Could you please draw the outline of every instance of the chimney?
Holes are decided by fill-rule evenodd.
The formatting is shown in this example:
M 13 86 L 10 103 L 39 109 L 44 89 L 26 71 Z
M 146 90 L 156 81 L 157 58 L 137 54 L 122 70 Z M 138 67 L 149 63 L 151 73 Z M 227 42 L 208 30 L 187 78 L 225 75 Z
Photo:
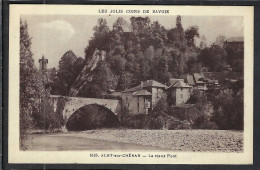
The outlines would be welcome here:
M 143 81 L 142 80 L 140 85 L 142 90 L 143 88 Z

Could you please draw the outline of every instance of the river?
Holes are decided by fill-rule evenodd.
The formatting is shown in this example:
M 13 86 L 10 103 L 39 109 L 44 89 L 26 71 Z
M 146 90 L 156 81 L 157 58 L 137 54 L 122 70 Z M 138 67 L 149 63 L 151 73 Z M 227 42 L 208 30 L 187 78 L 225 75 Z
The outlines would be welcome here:
M 64 134 L 33 134 L 29 135 L 25 143 L 27 150 L 46 151 L 54 151 L 75 150 L 162 150 L 161 148 L 157 147 L 147 146 L 136 144 L 125 143 L 119 142 L 114 142 L 102 140 L 90 139 L 83 137 L 78 137 L 76 132 L 68 135 L 64 136 Z

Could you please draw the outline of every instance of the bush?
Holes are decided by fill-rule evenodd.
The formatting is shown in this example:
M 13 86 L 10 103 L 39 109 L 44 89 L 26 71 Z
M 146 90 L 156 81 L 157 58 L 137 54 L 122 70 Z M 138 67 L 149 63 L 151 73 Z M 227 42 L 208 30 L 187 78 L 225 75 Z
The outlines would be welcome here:
M 185 107 L 173 107 L 169 108 L 168 113 L 170 115 L 176 118 L 181 121 L 182 121 L 186 120 L 190 122 L 194 122 L 195 121 L 197 117 L 200 112 L 196 107 L 194 104 L 193 106 Z
M 171 121 L 170 125 L 168 127 L 169 130 L 185 129 L 190 129 L 192 128 L 191 123 L 190 123 L 187 121 L 181 121 L 175 118 L 174 117 Z
M 243 106 L 244 108 L 243 97 L 243 90 L 240 91 L 240 92 L 232 96 L 232 94 L 230 93 L 225 93 L 223 92 L 212 98 L 212 102 L 214 107 L 214 111 L 212 119 L 212 121 L 216 123 L 221 130 L 243 130 L 244 117 Z
M 165 94 L 164 94 L 157 103 L 155 107 L 153 109 L 151 113 L 153 116 L 156 116 L 168 111 L 167 95 Z
M 47 130 L 52 130 L 57 128 L 61 128 L 61 127 L 63 124 L 63 119 L 62 115 L 55 113 L 54 110 L 52 103 L 52 102 L 49 98 L 45 97 L 43 97 L 34 110 L 33 115 L 33 121 L 36 127 L 37 128 Z M 37 110 L 37 108 L 40 108 L 40 110 Z
M 142 129 L 144 128 L 146 123 L 146 117 L 148 116 L 143 114 L 135 115 L 124 114 L 122 117 L 122 123 L 121 121 L 122 126 L 126 127 L 127 128 L 138 129 Z
M 196 120 L 193 126 L 193 129 L 218 129 L 218 127 L 215 122 L 211 122 L 210 119 L 210 117 L 209 116 L 201 115 L 203 116 L 199 116 Z

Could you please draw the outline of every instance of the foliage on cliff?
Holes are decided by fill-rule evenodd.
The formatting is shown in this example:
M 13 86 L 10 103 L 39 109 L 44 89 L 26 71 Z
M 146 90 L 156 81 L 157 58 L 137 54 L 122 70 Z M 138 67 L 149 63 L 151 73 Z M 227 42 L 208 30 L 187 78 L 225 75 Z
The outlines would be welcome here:
M 166 30 L 158 21 L 151 22 L 149 18 L 137 17 L 132 17 L 130 20 L 130 25 L 127 29 L 128 23 L 123 18 L 119 17 L 113 25 L 112 31 L 110 30 L 105 19 L 99 19 L 97 25 L 94 29 L 94 35 L 85 50 L 85 57 L 86 63 L 91 62 L 92 58 L 96 51 L 104 51 L 106 55 L 104 60 L 99 60 L 96 69 L 97 70 L 90 82 L 83 87 L 76 95 L 88 97 L 99 97 L 109 89 L 122 90 L 133 86 L 144 80 L 153 79 L 163 83 L 167 82 L 169 77 L 173 76 L 178 77 L 185 72 L 187 72 L 186 63 L 190 58 L 194 58 L 198 53 L 198 49 L 195 45 L 194 38 L 199 36 L 198 27 L 191 27 L 185 32 L 181 24 L 181 17 L 178 15 L 176 27 L 170 30 Z
M 71 87 L 80 73 L 82 69 L 84 63 L 84 59 L 80 58 L 82 57 L 78 57 L 72 52 L 74 51 L 69 50 L 62 56 L 59 62 L 59 66 L 58 70 L 54 70 L 52 71 L 56 74 L 50 76 L 51 86 L 51 94 L 56 94 L 65 96 L 68 94 Z
M 222 44 L 217 42 L 208 48 L 205 42 L 205 36 L 202 36 L 201 43 L 196 45 L 196 41 L 200 36 L 199 30 L 198 26 L 190 26 L 185 31 L 182 25 L 181 16 L 177 16 L 175 28 L 167 29 L 157 21 L 152 22 L 149 17 L 131 17 L 129 23 L 120 17 L 114 23 L 112 29 L 110 29 L 105 19 L 100 18 L 94 28 L 94 32 L 93 36 L 85 50 L 85 63 L 81 72 L 73 84 L 69 94 L 74 96 L 93 97 L 101 97 L 110 89 L 116 90 L 120 91 L 138 84 L 142 81 L 152 79 L 162 83 L 166 83 L 170 77 L 180 78 L 185 74 L 189 73 L 200 72 L 204 69 L 211 71 L 222 71 L 226 69 L 224 66 L 228 64 L 235 67 L 239 70 L 239 63 L 235 63 L 233 58 L 236 52 Z

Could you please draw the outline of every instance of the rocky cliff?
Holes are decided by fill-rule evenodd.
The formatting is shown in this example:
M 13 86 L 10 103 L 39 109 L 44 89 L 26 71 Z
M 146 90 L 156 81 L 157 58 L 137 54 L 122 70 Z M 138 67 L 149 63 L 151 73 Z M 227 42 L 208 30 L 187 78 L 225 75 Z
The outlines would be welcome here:
M 69 96 L 79 96 L 79 92 L 85 87 L 92 81 L 92 78 L 95 73 L 95 69 L 97 66 L 98 62 L 104 60 L 105 58 L 106 53 L 104 51 L 100 51 L 96 49 L 92 56 L 92 57 L 85 65 L 81 72 L 78 76 L 75 82 L 72 86 L 69 93 Z

